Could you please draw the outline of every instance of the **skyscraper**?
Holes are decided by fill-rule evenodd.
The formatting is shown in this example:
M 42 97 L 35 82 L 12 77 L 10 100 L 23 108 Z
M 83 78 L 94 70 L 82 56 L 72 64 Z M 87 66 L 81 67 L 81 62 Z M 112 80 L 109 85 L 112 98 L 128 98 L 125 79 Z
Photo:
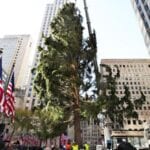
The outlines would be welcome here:
M 116 93 L 118 97 L 122 97 L 124 94 L 124 86 L 127 86 L 129 89 L 131 96 L 131 100 L 133 100 L 137 99 L 141 96 L 140 91 L 141 90 L 145 96 L 146 100 L 145 104 L 142 106 L 137 108 L 137 106 L 135 109 L 139 115 L 139 120 L 134 120 L 133 118 L 127 119 L 126 117 L 126 121 L 124 123 L 124 129 L 128 129 L 127 130 L 131 129 L 135 130 L 134 129 L 140 130 L 139 129 L 143 128 L 142 125 L 144 122 L 149 121 L 149 119 L 148 115 L 150 115 L 150 77 L 149 79 L 150 73 L 150 59 L 102 59 L 101 62 L 101 64 L 105 64 L 109 66 L 112 70 L 112 75 L 116 74 L 117 70 L 116 71 L 115 65 L 117 65 L 119 70 L 120 70 L 120 76 L 116 81 L 117 83 L 116 88 L 117 86 L 117 91 Z M 107 70 L 104 68 L 103 67 L 101 71 L 104 75 L 108 74 Z
M 120 76 L 116 81 L 116 96 L 120 98 L 124 96 L 124 90 L 125 92 L 124 86 L 127 86 L 129 89 L 131 96 L 131 101 L 133 101 L 141 97 L 141 95 L 140 91 L 142 91 L 145 96 L 146 100 L 144 104 L 142 106 L 134 107 L 135 110 L 138 114 L 138 119 L 132 118 L 124 118 L 124 120 L 123 125 L 124 125 L 123 129 L 125 132 L 121 135 L 126 134 L 126 137 L 128 137 L 129 133 L 128 131 L 132 131 L 136 132 L 137 130 L 137 135 L 140 135 L 139 142 L 141 139 L 141 144 L 142 142 L 142 141 L 144 134 L 143 134 L 144 123 L 149 122 L 150 108 L 150 77 L 149 79 L 150 73 L 150 59 L 102 59 L 101 62 L 101 64 L 105 64 L 109 66 L 112 70 L 112 75 L 115 75 L 117 71 L 116 67 L 115 67 L 117 64 L 119 71 L 120 69 Z M 102 74 L 104 75 L 108 75 L 107 69 L 102 67 L 101 70 Z M 135 140 L 137 143 L 138 145 L 138 141 Z M 109 94 L 109 91 L 106 92 Z M 119 130 L 119 126 L 117 129 Z M 136 135 L 132 135 L 133 137 Z M 139 134 L 141 134 L 142 132 L 142 135 Z
M 14 72 L 15 74 L 15 90 L 16 88 L 15 97 L 16 100 L 15 107 L 22 107 L 23 102 L 22 100 L 25 95 L 25 91 L 28 83 L 30 71 L 31 61 L 30 62 L 30 57 L 32 45 L 32 40 L 30 36 L 31 35 L 7 35 L 0 39 L 0 48 L 3 48 L 3 53 L 2 57 L 3 63 L 3 75 L 5 78 L 5 84 L 11 71 L 11 69 L 14 62 L 15 64 Z
M 69 0 L 55 0 L 53 4 L 48 4 L 46 5 L 46 9 L 42 24 L 39 36 L 39 38 L 37 43 L 37 47 L 44 47 L 44 43 L 43 34 L 46 38 L 47 37 L 49 36 L 51 31 L 50 26 L 50 24 L 52 20 L 56 15 L 59 9 L 63 7 L 62 6 L 66 3 L 71 1 Z M 33 90 L 33 86 L 34 74 L 31 74 L 30 79 L 28 86 L 28 88 L 26 92 L 25 105 L 23 106 L 27 109 L 31 109 L 33 106 L 38 104 L 38 102 L 35 94 Z M 37 66 L 38 64 L 39 59 L 40 55 L 39 54 L 38 49 L 36 49 L 33 65 L 33 68 Z
M 150 53 L 150 0 L 131 0 L 131 1 L 133 5 L 133 7 L 138 18 L 140 27 L 144 37 L 145 43 L 148 49 L 149 55 Z
M 32 39 L 31 39 L 30 35 L 7 35 L 0 39 L 0 48 L 3 48 L 3 68 L 8 75 L 9 75 L 13 64 L 15 61 L 15 70 L 14 68 L 15 74 L 15 87 L 18 88 L 25 88 L 28 82 L 29 74 L 29 65 L 32 65 L 30 64 L 29 63 L 29 58 L 31 50 L 32 43 Z

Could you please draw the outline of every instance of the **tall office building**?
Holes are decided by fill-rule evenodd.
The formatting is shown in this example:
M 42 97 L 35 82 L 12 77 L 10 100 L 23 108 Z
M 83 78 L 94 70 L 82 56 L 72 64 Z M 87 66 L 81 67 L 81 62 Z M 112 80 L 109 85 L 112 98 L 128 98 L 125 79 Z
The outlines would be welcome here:
M 148 123 L 150 120 L 149 115 L 150 117 L 150 59 L 102 59 L 100 64 L 106 64 L 110 66 L 112 70 L 112 74 L 116 74 L 117 70 L 115 66 L 113 65 L 117 65 L 120 71 L 120 76 L 121 77 L 116 80 L 117 84 L 117 90 L 116 94 L 119 98 L 124 96 L 124 85 L 126 85 L 129 89 L 131 96 L 131 100 L 135 101 L 133 100 L 140 98 L 141 95 L 140 90 L 142 91 L 144 95 L 145 95 L 146 101 L 143 106 L 136 107 L 134 108 L 137 113 L 138 113 L 138 119 L 130 118 L 124 118 L 124 125 L 123 132 L 118 132 L 113 131 L 112 134 L 122 137 L 120 136 L 126 135 L 126 137 L 129 137 L 130 142 L 134 145 L 140 145 L 144 144 L 144 134 L 143 130 L 144 128 L 144 124 Z M 101 73 L 106 74 L 104 75 L 108 74 L 108 73 L 105 68 L 101 68 Z
M 42 46 L 40 47 L 44 47 L 44 43 L 43 34 L 46 37 L 48 37 L 50 34 L 51 33 L 50 24 L 52 20 L 56 15 L 59 9 L 63 7 L 62 6 L 66 3 L 71 1 L 69 0 L 55 0 L 53 4 L 48 4 L 46 5 L 46 9 L 42 24 L 41 29 L 39 36 L 38 42 L 37 43 L 37 47 Z M 26 95 L 24 107 L 27 109 L 31 109 L 33 106 L 38 104 L 38 102 L 35 94 L 33 90 L 33 86 L 34 74 L 31 74 L 29 84 L 28 83 L 28 88 L 26 92 Z M 38 64 L 39 59 L 40 55 L 38 51 L 38 49 L 36 49 L 35 56 L 33 64 L 33 68 L 37 66 Z M 72 1 L 73 3 L 73 0 Z
M 146 46 L 147 46 L 147 47 L 150 55 L 150 0 L 131 0 L 131 1 L 133 5 L 133 7 L 138 18 L 141 30 L 143 34 Z
M 29 66 L 32 64 L 29 64 L 29 58 L 31 50 L 32 43 L 32 39 L 31 39 L 30 35 L 7 35 L 0 39 L 0 47 L 3 48 L 3 52 L 2 56 L 3 62 L 3 68 L 7 74 L 10 74 L 11 69 L 14 62 L 15 62 L 15 66 L 14 70 L 15 74 L 15 84 L 16 88 L 24 88 L 27 86 L 29 75 Z
M 16 95 L 22 91 L 21 93 L 23 94 L 27 86 L 29 78 L 30 70 L 30 66 L 31 66 L 29 58 L 30 58 L 30 54 L 32 46 L 32 40 L 30 36 L 31 35 L 7 35 L 0 39 L 0 48 L 3 48 L 2 61 L 3 59 L 3 68 L 5 72 L 5 74 L 9 75 L 13 64 L 15 61 L 15 66 L 14 70 L 15 76 L 15 87 L 17 90 Z M 16 107 L 18 104 L 19 100 L 16 100 Z
M 131 100 L 133 100 L 139 98 L 140 98 L 141 94 L 140 95 L 140 90 L 143 92 L 146 98 L 146 102 L 143 106 L 136 108 L 135 108 L 139 115 L 138 121 L 132 118 L 130 119 L 126 119 L 124 123 L 124 129 L 131 130 L 139 130 L 143 128 L 142 124 L 150 119 L 149 117 L 150 113 L 150 59 L 102 59 L 101 62 L 101 64 L 106 64 L 110 66 L 112 70 L 112 73 L 115 74 L 116 72 L 117 71 L 115 66 L 113 65 L 117 65 L 119 67 L 120 73 L 120 77 L 121 78 L 117 79 L 117 93 L 116 93 L 118 97 L 122 97 L 124 94 L 124 85 L 125 85 L 130 88 L 129 89 L 131 94 Z M 105 74 L 107 73 L 105 68 L 104 67 L 102 71 L 104 75 Z

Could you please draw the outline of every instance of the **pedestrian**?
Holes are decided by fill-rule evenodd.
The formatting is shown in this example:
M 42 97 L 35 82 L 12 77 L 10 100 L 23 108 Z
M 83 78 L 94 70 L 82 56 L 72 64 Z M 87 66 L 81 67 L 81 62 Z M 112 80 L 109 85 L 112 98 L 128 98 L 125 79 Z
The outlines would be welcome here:
M 117 150 L 135 150 L 137 149 L 130 144 L 131 143 L 125 142 L 121 142 L 117 148 Z
M 51 150 L 55 150 L 56 149 L 54 144 L 51 145 Z
M 77 143 L 75 141 L 72 145 L 71 150 L 79 150 L 79 147 Z
M 66 145 L 65 146 L 65 150 L 71 150 L 71 140 L 69 138 L 68 141 Z
M 43 149 L 46 150 L 51 150 L 51 148 L 47 146 Z
M 84 150 L 90 150 L 90 147 L 88 143 L 86 141 L 84 145 Z

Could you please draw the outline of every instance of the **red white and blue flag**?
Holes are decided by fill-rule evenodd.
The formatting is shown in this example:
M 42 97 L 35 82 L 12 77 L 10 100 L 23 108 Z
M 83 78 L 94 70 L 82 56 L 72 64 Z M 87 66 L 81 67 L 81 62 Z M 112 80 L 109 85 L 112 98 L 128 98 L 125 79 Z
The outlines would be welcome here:
M 15 105 L 14 92 L 14 73 L 13 73 L 8 85 L 7 89 L 5 93 L 4 103 L 3 104 L 3 109 L 4 107 L 3 112 L 9 117 L 14 117 L 15 113 L 15 108 L 14 103 Z

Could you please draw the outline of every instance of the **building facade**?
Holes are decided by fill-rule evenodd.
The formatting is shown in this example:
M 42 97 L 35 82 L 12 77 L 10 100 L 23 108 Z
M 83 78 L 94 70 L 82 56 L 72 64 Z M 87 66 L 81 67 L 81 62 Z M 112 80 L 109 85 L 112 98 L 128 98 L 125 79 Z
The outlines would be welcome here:
M 114 65 L 116 65 L 119 67 L 120 73 L 120 77 L 121 78 L 117 79 L 117 96 L 122 97 L 124 94 L 124 85 L 125 85 L 130 88 L 129 89 L 131 94 L 131 100 L 134 100 L 140 98 L 141 95 L 140 90 L 142 91 L 146 98 L 146 101 L 144 105 L 134 109 L 138 112 L 139 118 L 137 119 L 132 119 L 134 118 L 128 119 L 125 118 L 124 123 L 124 129 L 127 130 L 137 130 L 135 131 L 143 130 L 143 125 L 145 122 L 149 122 L 150 118 L 149 119 L 150 111 L 150 59 L 102 59 L 101 62 L 101 64 L 106 64 L 110 66 L 112 70 L 113 74 L 115 74 L 117 70 L 116 69 Z M 103 72 L 103 74 L 106 74 L 106 71 L 104 67 Z
M 32 40 L 30 36 L 31 35 L 7 35 L 0 39 L 0 47 L 3 48 L 3 58 L 2 56 L 3 62 L 3 68 L 7 74 L 11 74 L 10 73 L 13 63 L 15 63 L 15 69 L 14 67 L 15 77 L 15 84 L 16 88 L 24 88 L 27 86 L 29 75 L 29 66 L 32 64 L 29 64 L 29 58 L 32 46 Z
M 32 40 L 30 35 L 7 35 L 0 39 L 0 48 L 3 48 L 2 61 L 3 61 L 2 63 L 3 69 L 6 75 L 9 76 L 9 75 L 14 62 L 15 64 L 14 72 L 15 74 L 15 80 L 16 96 L 19 92 L 20 91 L 24 91 L 22 94 L 24 93 L 25 95 L 25 90 L 26 88 L 28 83 L 30 71 L 30 65 L 31 67 L 30 60 L 29 60 L 32 47 Z M 16 100 L 16 106 L 18 106 L 18 104 L 19 100 Z M 23 95 L 22 96 L 23 98 Z
M 47 37 L 49 36 L 51 32 L 50 25 L 51 22 L 58 12 L 61 7 L 62 9 L 62 6 L 66 3 L 71 1 L 69 0 L 55 0 L 53 4 L 48 4 L 46 5 L 46 9 L 43 20 L 39 36 L 39 38 L 37 43 L 37 47 L 44 47 L 44 43 L 43 34 L 46 38 Z M 38 103 L 39 103 L 33 90 L 33 82 L 35 75 L 36 74 L 31 74 L 29 83 L 28 84 L 28 88 L 26 92 L 25 101 L 24 105 L 25 109 L 31 109 L 34 105 L 38 105 Z M 38 51 L 38 49 L 36 49 L 33 65 L 33 66 L 32 68 L 38 67 L 37 66 L 39 61 L 40 55 Z
M 131 0 L 133 7 L 138 18 L 140 27 L 143 34 L 145 43 L 148 49 L 149 55 L 150 53 L 150 1 L 148 0 Z

